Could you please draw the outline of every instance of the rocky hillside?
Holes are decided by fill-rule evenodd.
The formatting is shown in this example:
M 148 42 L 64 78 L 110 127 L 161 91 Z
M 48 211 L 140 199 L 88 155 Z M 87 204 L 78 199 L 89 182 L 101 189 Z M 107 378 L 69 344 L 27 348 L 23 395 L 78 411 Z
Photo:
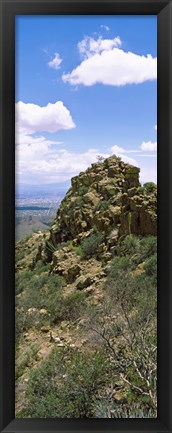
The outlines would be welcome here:
M 149 191 L 141 187 L 139 181 L 139 173 L 140 169 L 120 161 L 118 157 L 112 156 L 103 162 L 94 164 L 83 173 L 71 179 L 71 187 L 65 197 L 57 213 L 57 217 L 51 231 L 51 239 L 54 244 L 73 239 L 79 240 L 94 227 L 95 230 L 103 231 L 108 234 L 111 228 L 116 228 L 118 232 L 118 236 L 126 235 L 130 233 L 138 235 L 156 235 L 156 186 L 151 192 L 155 194 L 150 196 Z M 129 225 L 128 215 L 131 214 L 131 220 Z
M 62 202 L 60 207 L 57 212 L 57 216 L 51 229 L 49 238 L 46 244 L 47 259 L 51 261 L 54 247 L 68 241 L 72 242 L 71 247 L 79 245 L 92 234 L 97 232 L 103 234 L 103 239 L 96 251 L 96 255 L 107 262 L 114 255 L 118 239 L 127 235 L 151 235 L 156 236 L 157 226 L 157 217 L 156 213 L 157 199 L 157 190 L 156 185 L 149 183 L 142 187 L 139 182 L 139 168 L 126 164 L 117 157 L 113 156 L 101 162 L 94 164 L 83 173 L 71 179 L 71 187 Z M 53 263 L 59 262 L 58 252 L 53 255 Z
M 156 223 L 157 188 L 152 182 L 141 186 L 139 182 L 139 168 L 126 164 L 117 157 L 113 156 L 94 164 L 84 172 L 71 179 L 71 187 L 62 201 L 50 231 L 35 233 L 30 239 L 16 243 L 16 340 L 17 344 L 16 361 L 16 416 L 23 417 L 151 417 L 156 416 Z M 57 370 L 57 365 L 63 358 L 63 368 Z M 70 404 L 66 406 L 66 395 Z M 50 385 L 49 397 L 46 396 Z

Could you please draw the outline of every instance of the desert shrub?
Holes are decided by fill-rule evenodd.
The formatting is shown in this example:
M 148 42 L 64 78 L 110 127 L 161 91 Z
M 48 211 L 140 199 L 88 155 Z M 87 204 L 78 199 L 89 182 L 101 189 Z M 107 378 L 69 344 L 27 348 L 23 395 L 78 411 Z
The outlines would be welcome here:
M 74 247 L 74 250 L 78 256 L 82 257 L 82 253 L 83 255 L 82 250 L 82 249 L 81 245 L 77 245 L 79 246 Z
M 135 311 L 132 317 L 132 321 L 133 325 L 139 333 L 141 329 L 144 330 L 148 326 L 151 321 L 156 322 L 157 297 L 156 281 L 147 276 L 145 272 L 142 272 L 134 277 L 133 282 L 133 305 L 135 305 Z
M 151 412 L 156 417 L 156 352 L 156 332 L 156 286 L 143 269 L 138 273 L 131 271 L 131 257 L 123 256 L 113 258 L 105 287 L 105 293 L 104 302 L 101 303 L 101 311 L 95 310 L 88 316 L 89 311 L 87 309 L 87 318 L 86 327 L 96 336 L 111 356 L 113 368 L 120 373 L 123 384 L 121 387 L 122 393 L 125 397 L 126 409 L 125 411 L 120 410 L 121 417 L 132 417 L 132 414 L 138 413 L 139 416 L 150 416 Z M 118 411 L 109 404 L 107 400 L 107 410 L 103 409 L 104 413 L 109 413 L 111 417 L 118 417 Z M 136 402 L 140 403 L 137 413 L 136 409 Z M 100 416 L 99 410 L 96 416 Z
M 33 342 L 29 347 L 27 347 L 25 351 L 21 354 L 17 360 L 16 367 L 15 378 L 17 379 L 21 376 L 22 376 L 25 371 L 26 367 L 29 367 L 31 363 L 32 364 L 34 360 L 37 360 L 39 348 L 40 347 L 38 343 L 37 342 Z
M 28 402 L 25 408 L 18 415 L 18 417 L 47 418 L 79 418 L 92 417 L 94 412 L 94 399 L 100 386 L 106 383 L 105 373 L 108 369 L 108 365 L 103 353 L 99 352 L 91 355 L 87 354 L 85 355 L 75 351 L 70 351 L 66 349 L 61 349 L 55 348 L 46 360 L 42 362 L 41 366 L 31 371 L 26 396 Z
M 15 293 L 16 295 L 21 293 L 27 286 L 27 285 L 30 280 L 32 276 L 32 272 L 30 270 L 26 269 L 24 270 L 20 271 L 22 272 L 16 274 L 15 285 Z
M 20 250 L 16 249 L 15 256 L 16 261 L 20 261 L 21 260 L 25 257 L 26 253 L 26 248 L 22 248 L 18 249 Z
M 69 250 L 70 251 L 74 250 L 74 246 L 72 241 L 69 241 L 67 245 L 67 247 Z
M 110 268 L 105 286 L 105 290 L 106 294 L 102 304 L 95 308 L 86 311 L 88 331 L 90 325 L 90 338 L 92 338 L 92 333 L 99 339 L 98 348 L 106 349 L 107 356 L 111 355 L 112 359 L 111 370 L 108 380 L 113 377 L 114 372 L 118 374 L 123 374 L 123 380 L 122 391 L 125 395 L 124 402 L 114 408 L 110 404 L 107 408 L 107 414 L 112 408 L 111 417 L 156 417 L 156 282 L 154 278 L 156 270 L 153 255 L 156 259 L 157 242 L 155 237 L 138 238 L 133 236 L 129 236 L 123 240 L 125 246 L 121 256 L 116 256 L 109 264 Z M 123 346 L 119 344 L 121 337 L 123 341 Z M 141 265 L 137 270 L 137 260 Z M 118 346 L 115 345 L 118 338 Z M 139 392 L 137 388 L 141 388 Z
M 120 278 L 123 272 L 125 276 L 127 272 L 128 272 L 131 265 L 131 260 L 129 255 L 125 255 L 127 256 L 115 256 L 111 262 L 109 272 L 109 278 L 114 280 L 118 277 Z
M 127 256 L 117 256 L 112 260 L 107 279 L 107 283 L 105 283 L 106 291 L 108 288 L 108 292 L 112 301 L 124 310 L 127 314 L 134 309 L 134 316 L 132 313 L 132 327 L 137 328 L 138 320 L 142 327 L 147 322 L 147 318 L 151 313 L 155 315 L 157 293 L 156 292 L 156 255 L 152 255 L 149 259 L 146 260 L 142 269 L 139 273 L 133 273 L 133 263 L 130 256 L 126 255 Z
M 73 207 L 73 206 L 78 207 L 82 207 L 83 203 L 83 197 L 81 196 L 77 196 L 79 197 L 76 197 L 74 202 L 72 202 L 72 209 Z
M 44 272 L 40 274 L 39 274 L 36 272 L 34 272 L 34 273 L 28 284 L 28 288 L 31 288 L 33 290 L 42 289 L 45 284 L 48 283 L 49 278 L 48 274 Z
M 81 245 L 74 246 L 72 242 L 73 241 L 70 241 L 67 246 L 70 251 L 75 251 L 78 256 L 82 256 L 82 250 Z
M 143 185 L 143 186 L 147 194 L 149 194 L 153 193 L 156 189 L 156 184 L 152 182 L 148 182 Z
M 19 287 L 20 287 L 22 283 L 23 291 L 22 296 L 18 299 L 16 300 L 16 304 L 20 307 L 24 308 L 25 311 L 30 308 L 32 307 L 37 308 L 41 307 L 43 300 L 42 302 L 43 293 L 42 291 L 45 284 L 48 283 L 48 276 L 45 272 L 41 275 L 36 274 L 38 273 L 31 272 L 31 278 L 24 280 L 25 281 L 23 284 L 23 278 L 21 282 L 19 277 Z
M 26 322 L 27 322 L 26 317 L 26 312 L 22 309 L 17 309 L 15 316 L 15 341 L 17 345 L 20 337 L 25 330 L 26 332 L 27 327 Z
M 141 257 L 143 260 L 151 256 L 152 255 L 157 253 L 157 237 L 155 236 L 146 236 L 142 238 L 140 242 L 140 251 Z
M 82 196 L 86 194 L 88 191 L 88 187 L 87 187 L 83 185 L 83 186 L 80 187 L 80 192 L 82 195 Z
M 83 292 L 74 292 L 69 295 L 64 297 L 61 292 L 61 296 L 59 296 L 55 303 L 52 315 L 52 304 L 48 311 L 51 311 L 51 321 L 53 321 L 53 323 L 57 323 L 63 320 L 71 320 L 75 321 L 80 315 L 86 298 L 86 294 Z
M 125 252 L 125 254 L 129 254 L 132 255 L 138 253 L 140 249 L 140 241 L 138 237 L 133 235 L 129 236 L 126 236 L 123 242 L 122 246 Z
M 95 254 L 98 247 L 103 241 L 104 239 L 104 234 L 98 231 L 93 233 L 87 238 L 85 239 L 81 242 L 81 246 L 84 259 L 85 258 L 89 257 Z
M 129 404 L 125 402 L 115 402 L 113 398 L 104 397 L 104 398 L 97 399 L 96 404 L 95 414 L 95 418 L 155 418 L 156 416 L 156 411 L 152 409 L 149 405 L 146 406 L 144 402 L 142 402 L 137 396 L 137 402 L 133 402 L 132 404 Z
M 40 274 L 44 272 L 48 272 L 50 269 L 50 265 L 49 263 L 45 264 L 40 260 L 36 263 L 36 264 L 34 268 L 34 272 L 37 272 L 35 273 Z
M 128 235 L 122 240 L 118 244 L 118 255 L 126 255 L 130 256 L 131 260 L 131 267 L 133 268 L 135 267 L 146 259 L 157 253 L 157 237 L 155 236 L 149 236 L 141 237 L 133 235 Z
M 109 201 L 105 200 L 101 200 L 95 207 L 95 211 L 104 211 L 108 209 L 109 207 Z
M 157 279 L 157 255 L 155 254 L 153 255 L 146 260 L 144 264 L 144 269 L 147 276 L 152 277 L 155 283 L 156 283 Z
M 53 321 L 56 315 L 56 311 L 61 301 L 62 296 L 62 291 L 64 284 L 64 280 L 62 276 L 50 274 L 46 286 L 42 292 L 41 303 L 42 306 L 45 307 L 50 315 L 50 321 Z
M 63 307 L 62 316 L 67 320 L 75 320 L 79 317 L 81 312 L 81 308 L 84 306 L 84 302 L 86 298 L 86 294 L 83 292 L 74 292 L 72 293 L 63 299 Z
M 57 275 L 48 275 L 47 273 L 43 273 L 41 276 L 34 271 L 28 271 L 27 275 L 32 277 L 23 279 L 23 274 L 22 276 L 22 280 L 20 283 L 20 273 L 18 276 L 19 282 L 23 288 L 23 292 L 21 293 L 20 298 L 16 297 L 16 314 L 15 323 L 16 341 L 18 341 L 23 332 L 26 332 L 29 328 L 33 328 L 40 329 L 44 325 L 48 323 L 55 318 L 56 314 L 56 310 L 60 304 L 60 301 L 62 297 L 62 288 L 64 284 L 63 278 Z M 39 310 L 44 307 L 47 311 L 47 315 L 40 315 Z M 37 309 L 32 313 L 28 311 L 31 308 Z
M 145 189 L 143 188 L 145 187 L 141 186 L 137 188 L 137 193 L 140 194 L 144 194 Z

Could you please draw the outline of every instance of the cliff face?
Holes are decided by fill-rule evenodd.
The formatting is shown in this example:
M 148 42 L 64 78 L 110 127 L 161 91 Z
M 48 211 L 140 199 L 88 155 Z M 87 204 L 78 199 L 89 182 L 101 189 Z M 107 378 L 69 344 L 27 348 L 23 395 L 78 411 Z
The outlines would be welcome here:
M 156 187 L 152 188 L 151 194 L 147 189 L 140 186 L 139 179 L 139 173 L 140 169 L 125 163 L 115 156 L 112 156 L 99 163 L 95 163 L 83 173 L 71 179 L 71 187 L 62 202 L 60 207 L 57 212 L 57 217 L 52 227 L 50 239 L 54 245 L 64 242 L 68 240 L 74 240 L 77 244 L 87 234 L 93 230 L 103 231 L 107 235 L 112 229 L 116 229 L 117 237 L 129 234 L 142 235 L 156 235 Z

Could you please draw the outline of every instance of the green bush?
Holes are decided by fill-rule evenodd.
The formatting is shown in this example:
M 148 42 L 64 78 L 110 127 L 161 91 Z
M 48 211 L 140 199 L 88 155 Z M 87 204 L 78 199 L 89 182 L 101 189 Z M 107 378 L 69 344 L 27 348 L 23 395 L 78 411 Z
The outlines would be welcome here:
M 156 189 L 156 184 L 152 182 L 148 182 L 143 185 L 143 186 L 147 194 L 149 194 L 153 193 Z
M 116 280 L 116 279 L 121 277 L 123 273 L 124 277 L 128 272 L 131 265 L 131 260 L 129 255 L 125 255 L 127 256 L 115 256 L 111 262 L 109 272 L 109 277 L 112 279 Z
M 16 298 L 16 319 L 15 323 L 16 339 L 17 341 L 24 331 L 26 331 L 30 328 L 40 329 L 43 325 L 47 324 L 51 321 L 53 321 L 56 316 L 56 310 L 61 308 L 62 290 L 64 283 L 63 278 L 57 275 L 49 275 L 45 272 L 41 275 L 34 271 L 21 272 L 21 280 L 20 278 L 20 274 L 17 275 L 17 282 L 16 286 L 20 292 L 20 296 Z M 44 307 L 47 311 L 47 315 L 40 315 L 39 310 Z M 28 310 L 31 308 L 37 308 L 32 315 Z
M 133 307 L 135 303 L 134 300 L 134 296 L 135 288 L 133 282 L 134 278 L 131 272 L 131 261 L 130 256 L 120 256 L 122 257 L 115 256 L 111 263 L 110 268 L 107 279 L 107 281 L 105 284 L 106 289 L 108 289 L 108 293 L 110 297 L 111 302 L 116 306 L 118 305 L 118 309 L 121 308 L 126 309 L 126 311 L 130 311 Z
M 82 250 L 81 245 L 74 246 L 72 242 L 73 241 L 70 241 L 67 246 L 70 251 L 75 251 L 78 256 L 82 256 Z
M 83 203 L 83 197 L 81 196 L 77 196 L 79 197 L 76 197 L 74 202 L 72 202 L 72 210 L 74 205 L 74 207 L 82 207 Z
M 95 211 L 104 211 L 108 209 L 109 207 L 109 201 L 105 200 L 101 200 L 103 201 L 99 201 L 99 202 L 95 207 Z
M 108 274 L 106 286 L 110 295 L 111 301 L 120 306 L 127 312 L 132 311 L 133 307 L 135 310 L 135 314 L 132 318 L 132 323 L 136 322 L 136 328 L 138 321 L 144 325 L 146 319 L 151 313 L 155 315 L 157 293 L 156 292 L 156 281 L 157 277 L 156 260 L 156 255 L 153 255 L 145 261 L 143 271 L 140 273 L 133 274 L 133 262 L 129 256 L 114 257 L 111 263 L 110 269 Z
M 38 343 L 37 342 L 33 342 L 19 357 L 17 361 L 15 377 L 17 379 L 21 376 L 22 376 L 25 371 L 26 367 L 29 367 L 31 363 L 32 364 L 34 360 L 37 360 L 37 355 L 40 347 Z
M 80 193 L 83 195 L 81 196 L 85 195 L 88 191 L 88 187 L 83 185 L 83 186 L 80 187 Z
M 49 304 L 49 310 L 51 314 L 51 322 L 55 323 L 59 323 L 63 320 L 75 321 L 80 317 L 82 309 L 84 306 L 84 302 L 86 298 L 86 294 L 84 292 L 80 292 L 76 291 L 78 292 L 74 292 L 69 295 L 65 297 L 61 294 L 52 305 L 52 300 Z
M 50 269 L 50 265 L 49 263 L 45 264 L 40 260 L 36 263 L 36 264 L 34 268 L 34 272 L 37 272 L 35 273 L 40 274 L 44 272 L 48 272 Z
M 151 408 L 143 402 L 143 398 L 138 398 L 138 394 L 137 396 L 137 400 L 129 404 L 130 403 L 122 402 L 123 403 L 119 402 L 118 403 L 117 405 L 113 398 L 109 398 L 109 399 L 105 397 L 96 401 L 95 419 L 96 418 L 109 418 L 109 413 L 111 418 L 156 418 L 157 416 L 156 411 Z M 134 395 L 135 400 L 136 399 L 136 395 Z
M 23 270 L 19 273 L 16 274 L 15 285 L 15 294 L 17 295 L 19 294 L 27 287 L 28 283 L 32 277 L 32 272 L 30 270 L 26 269 L 24 270 Z
M 126 254 L 130 254 L 132 255 L 138 253 L 140 248 L 140 241 L 138 237 L 133 235 L 129 236 L 126 236 L 124 240 L 122 245 Z
M 140 242 L 140 251 L 141 257 L 143 260 L 151 256 L 152 255 L 157 253 L 157 237 L 153 236 L 145 236 L 147 237 L 143 237 Z
M 94 413 L 94 400 L 97 393 L 102 385 L 107 384 L 106 375 L 108 368 L 107 362 L 102 352 L 98 352 L 92 355 L 86 354 L 85 355 L 78 352 L 65 349 L 55 348 L 46 360 L 42 362 L 41 366 L 31 372 L 26 393 L 27 403 L 25 408 L 16 416 L 20 417 L 39 418 L 81 418 L 92 417 Z
M 89 237 L 85 239 L 81 242 L 81 246 L 84 258 L 90 257 L 95 254 L 98 247 L 103 241 L 104 239 L 104 234 L 100 232 L 93 232 Z
M 74 247 L 74 250 L 78 256 L 82 257 L 82 253 L 83 255 L 82 250 L 82 249 L 81 245 L 77 245 L 79 246 Z
M 137 193 L 140 194 L 144 194 L 145 189 L 143 188 L 145 187 L 141 186 L 137 188 Z
M 155 254 L 153 255 L 145 261 L 144 266 L 144 268 L 146 275 L 153 278 L 156 284 L 157 276 L 157 255 Z

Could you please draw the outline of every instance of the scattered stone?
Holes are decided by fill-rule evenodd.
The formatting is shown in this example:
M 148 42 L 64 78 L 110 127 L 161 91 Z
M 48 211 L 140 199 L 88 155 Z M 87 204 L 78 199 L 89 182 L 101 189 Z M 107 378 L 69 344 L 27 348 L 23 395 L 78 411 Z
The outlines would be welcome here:
M 53 342 L 58 343 L 61 341 L 60 337 L 54 336 L 52 333 L 52 331 L 50 331 L 50 336 L 49 334 L 50 339 L 51 340 L 49 341 L 55 343 Z
M 48 333 L 50 331 L 50 327 L 48 326 L 42 326 L 41 328 L 41 332 L 46 333 Z
M 37 310 L 35 307 L 31 307 L 33 308 L 30 308 L 27 310 L 29 314 L 35 313 Z
M 47 314 L 47 310 L 43 308 L 42 309 L 41 308 L 39 312 L 41 313 L 39 314 Z
M 113 394 L 113 399 L 117 401 L 121 401 L 121 400 L 125 399 L 125 395 L 122 391 L 118 391 Z

